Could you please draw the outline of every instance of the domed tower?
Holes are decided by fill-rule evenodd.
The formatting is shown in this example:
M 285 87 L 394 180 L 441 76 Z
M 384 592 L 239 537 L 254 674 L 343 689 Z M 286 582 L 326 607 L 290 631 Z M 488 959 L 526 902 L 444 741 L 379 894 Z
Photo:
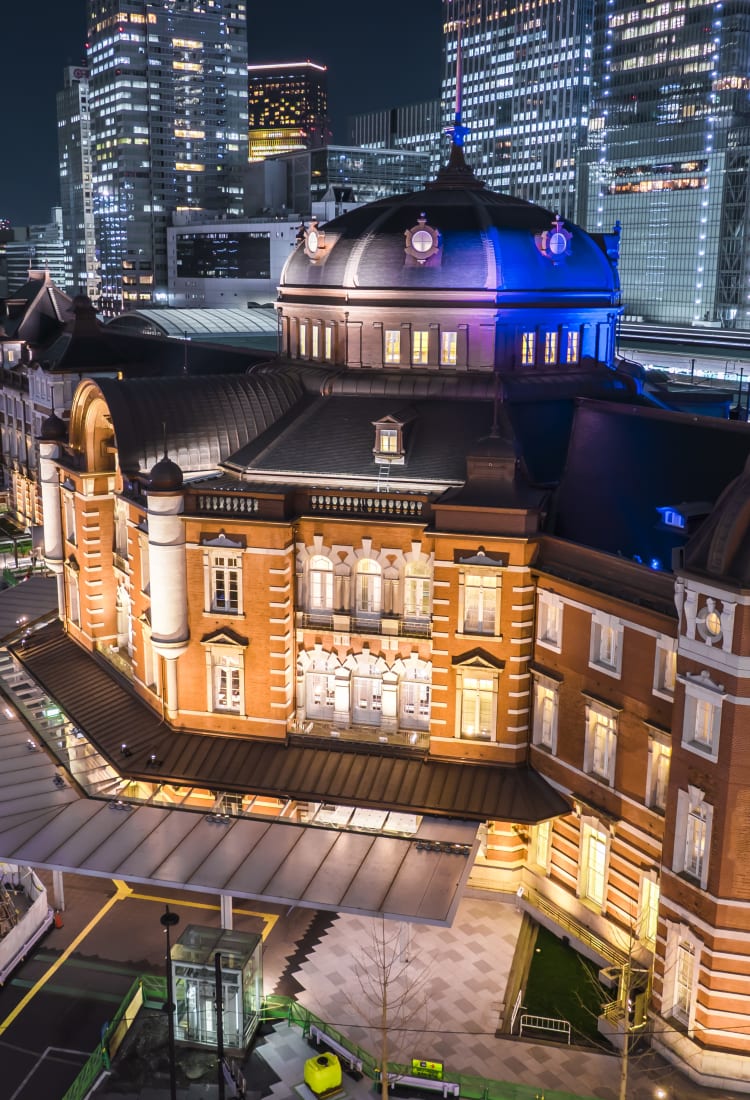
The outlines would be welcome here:
M 39 472 L 43 510 L 44 532 L 44 555 L 47 568 L 55 575 L 57 587 L 58 608 L 61 619 L 64 615 L 64 583 L 63 572 L 64 554 L 61 504 L 57 463 L 61 456 L 62 446 L 67 441 L 67 428 L 63 420 L 54 413 L 42 422 L 39 440 Z
M 614 364 L 616 322 L 620 312 L 620 288 L 617 264 L 620 232 L 595 236 L 538 205 L 487 190 L 466 165 L 460 147 L 454 144 L 449 163 L 423 191 L 389 197 L 348 212 L 322 226 L 310 223 L 282 272 L 278 303 L 284 352 L 288 357 L 342 366 L 396 370 L 560 373 Z
M 151 468 L 147 492 L 148 508 L 148 545 L 151 597 L 152 648 L 166 661 L 166 683 L 165 700 L 169 716 L 175 714 L 178 708 L 176 659 L 187 651 L 189 641 L 185 531 L 182 515 L 184 509 L 183 476 L 181 468 L 166 455 Z

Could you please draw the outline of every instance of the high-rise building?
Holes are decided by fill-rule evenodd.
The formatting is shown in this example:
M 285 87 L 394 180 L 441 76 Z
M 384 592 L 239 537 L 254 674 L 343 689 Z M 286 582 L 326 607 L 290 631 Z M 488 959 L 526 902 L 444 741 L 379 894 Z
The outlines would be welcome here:
M 247 162 L 247 75 L 246 4 L 237 0 L 88 0 L 89 26 L 88 56 L 94 184 L 94 218 L 101 265 L 103 311 L 108 313 L 158 300 L 167 287 L 166 228 L 175 209 L 203 209 L 232 215 L 242 213 L 241 167 Z
M 5 244 L 8 291 L 12 292 L 29 281 L 29 270 L 46 271 L 58 287 L 66 286 L 70 281 L 70 268 L 69 257 L 63 235 L 63 210 L 58 206 L 52 208 L 49 223 L 16 227 L 12 230 L 13 238 Z
M 565 4 L 536 0 L 508 5 L 497 0 L 443 0 L 446 65 L 443 92 L 445 114 L 450 117 L 455 99 L 459 32 L 462 44 L 462 81 L 464 120 L 469 129 L 465 144 L 467 156 L 479 176 L 492 188 L 541 204 L 563 216 L 573 216 L 577 178 L 577 152 L 586 129 L 590 84 L 591 42 L 594 0 L 566 0 Z
M 350 145 L 368 148 L 402 148 L 416 152 L 428 152 L 434 155 L 439 164 L 441 154 L 448 148 L 441 140 L 443 136 L 443 105 L 439 98 L 388 109 L 384 109 L 353 116 L 348 121 L 349 133 L 348 140 Z
M 582 190 L 579 217 L 591 230 L 621 220 L 623 233 L 621 267 L 627 313 L 660 322 L 750 327 L 750 242 L 748 172 L 750 161 L 750 6 L 741 2 L 716 3 L 711 0 L 674 0 L 657 6 L 640 0 L 612 0 L 598 12 L 595 28 L 592 105 L 588 133 L 586 185 Z
M 84 67 L 68 66 L 64 71 L 64 87 L 57 95 L 58 145 L 63 236 L 64 245 L 69 258 L 70 282 L 65 288 L 70 294 L 85 293 L 94 304 L 98 304 L 99 292 L 93 210 L 93 189 L 88 72 Z
M 317 148 L 326 144 L 330 137 L 327 109 L 327 67 L 308 60 L 304 61 L 253 65 L 248 65 L 249 141 L 249 160 L 254 161 L 262 160 L 271 155 L 305 149 Z

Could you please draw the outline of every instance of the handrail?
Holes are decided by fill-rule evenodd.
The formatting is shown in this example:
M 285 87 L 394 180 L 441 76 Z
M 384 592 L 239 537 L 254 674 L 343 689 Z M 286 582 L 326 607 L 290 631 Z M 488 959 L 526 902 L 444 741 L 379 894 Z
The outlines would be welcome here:
M 620 967 L 625 966 L 628 960 L 627 954 L 592 932 L 584 925 L 563 909 L 532 888 L 524 888 L 524 896 L 533 908 L 553 919 L 558 926 L 563 928 L 589 947 L 612 965 Z

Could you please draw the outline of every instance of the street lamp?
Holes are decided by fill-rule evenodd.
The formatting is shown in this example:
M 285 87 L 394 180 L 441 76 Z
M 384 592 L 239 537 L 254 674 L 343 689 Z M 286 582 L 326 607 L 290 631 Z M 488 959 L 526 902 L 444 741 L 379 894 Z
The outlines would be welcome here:
M 170 1083 L 170 1100 L 177 1100 L 176 1085 L 174 1015 L 176 1007 L 174 1002 L 171 959 L 171 948 L 170 931 L 179 921 L 178 914 L 171 912 L 168 903 L 165 907 L 165 913 L 161 915 L 160 920 L 166 935 L 166 965 L 167 1001 L 164 1006 L 164 1010 L 167 1014 L 168 1022 L 168 1048 Z

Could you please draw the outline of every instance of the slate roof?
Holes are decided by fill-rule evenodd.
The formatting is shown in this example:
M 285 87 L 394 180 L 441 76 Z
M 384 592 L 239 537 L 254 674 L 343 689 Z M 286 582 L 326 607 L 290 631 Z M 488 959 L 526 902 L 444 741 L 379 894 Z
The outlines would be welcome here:
M 579 296 L 593 300 L 613 300 L 619 289 L 617 269 L 594 238 L 573 223 L 564 223 L 572 238 L 568 254 L 555 263 L 541 253 L 534 238 L 551 227 L 555 213 L 515 197 L 473 187 L 440 186 L 438 182 L 422 191 L 385 198 L 345 214 L 325 224 L 325 249 L 320 259 L 310 260 L 301 243 L 287 262 L 281 278 L 282 297 L 284 288 L 332 287 L 487 290 L 503 293 L 522 292 L 535 298 Z M 440 231 L 442 244 L 439 262 L 405 262 L 405 231 L 414 228 L 423 213 L 429 226 Z
M 176 461 L 185 474 L 204 472 L 215 468 L 230 455 L 264 432 L 305 396 L 301 385 L 294 375 L 280 372 L 262 374 L 120 380 L 104 378 L 97 381 L 110 410 L 122 469 L 128 473 L 147 472 L 163 454 L 165 424 L 169 457 Z
M 525 765 L 515 767 L 388 755 L 380 750 L 353 751 L 334 743 L 323 748 L 173 730 L 113 673 L 111 668 L 73 642 L 57 622 L 31 634 L 23 646 L 14 645 L 11 651 L 121 774 L 224 791 L 243 791 L 280 797 L 376 808 L 386 805 L 393 810 L 479 821 L 497 819 L 529 824 L 568 812 L 570 806 L 537 772 Z M 124 763 L 120 750 L 125 741 L 132 754 Z M 159 764 L 149 768 L 146 761 L 153 752 Z
M 698 501 L 715 502 L 728 484 L 741 473 L 750 452 L 750 424 L 632 406 L 582 400 L 577 405 L 564 472 L 555 499 L 552 533 L 568 540 L 628 558 L 639 556 L 645 564 L 656 558 L 662 568 L 670 569 L 672 548 L 685 545 L 685 534 L 663 526 L 657 508 Z

